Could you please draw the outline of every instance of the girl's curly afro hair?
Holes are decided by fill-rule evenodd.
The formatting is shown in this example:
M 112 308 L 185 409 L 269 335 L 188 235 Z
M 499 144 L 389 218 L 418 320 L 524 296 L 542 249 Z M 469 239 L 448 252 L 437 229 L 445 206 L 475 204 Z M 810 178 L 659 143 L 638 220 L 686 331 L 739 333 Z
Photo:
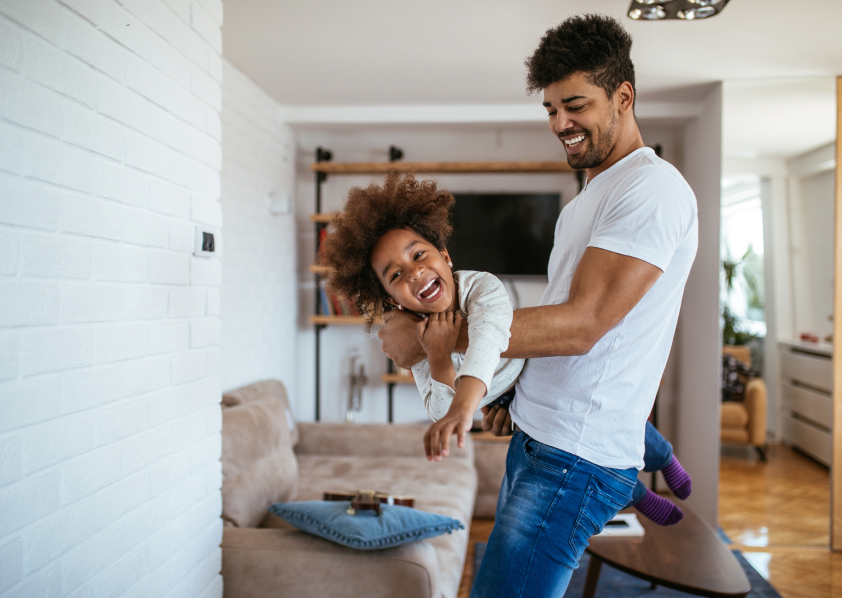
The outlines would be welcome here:
M 319 262 L 328 267 L 327 286 L 329 291 L 345 297 L 354 303 L 360 313 L 368 318 L 368 328 L 385 311 L 392 308 L 386 301 L 390 297 L 383 288 L 370 262 L 372 249 L 384 234 L 395 229 L 407 229 L 413 231 L 440 250 L 444 249 L 452 231 L 449 212 L 455 198 L 431 179 L 419 181 L 411 174 L 402 175 L 392 170 L 381 185 L 374 183 L 365 188 L 356 187 L 350 190 L 343 212 L 336 212 L 330 230 L 321 248 Z

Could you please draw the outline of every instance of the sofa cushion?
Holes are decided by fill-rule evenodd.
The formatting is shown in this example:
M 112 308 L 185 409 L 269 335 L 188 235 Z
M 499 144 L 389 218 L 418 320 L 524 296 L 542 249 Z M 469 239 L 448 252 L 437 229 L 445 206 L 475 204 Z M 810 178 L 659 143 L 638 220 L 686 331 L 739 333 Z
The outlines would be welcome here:
M 316 500 L 302 502 L 276 503 L 270 507 L 270 511 L 303 531 L 342 545 L 363 550 L 374 550 L 398 546 L 403 544 L 465 529 L 464 525 L 456 519 L 403 506 L 383 504 L 379 514 L 372 511 L 360 511 L 355 514 L 349 514 L 350 501 L 333 501 Z
M 744 429 L 748 426 L 749 418 L 748 411 L 742 403 L 730 402 L 721 404 L 721 426 L 725 428 L 731 428 Z
M 222 419 L 222 470 L 223 476 L 222 493 L 223 507 L 222 516 L 225 524 L 239 527 L 256 527 L 263 519 L 269 506 L 276 502 L 294 499 L 297 491 L 298 477 L 297 461 L 292 448 L 291 433 L 285 411 L 287 406 L 270 394 L 261 399 L 239 402 L 230 407 L 223 404 Z
M 222 534 L 222 573 L 225 584 L 224 598 L 453 598 L 456 594 L 453 590 L 445 593 L 440 588 L 436 550 L 428 541 L 416 542 L 392 548 L 374 551 L 360 551 L 335 544 L 297 530 L 225 528 Z
M 292 446 L 295 447 L 299 440 L 299 431 L 292 414 L 284 385 L 279 381 L 270 379 L 258 382 L 224 393 L 222 401 L 223 407 L 232 407 L 246 403 L 263 401 L 273 399 L 279 402 L 284 407 L 284 420 L 290 429 Z

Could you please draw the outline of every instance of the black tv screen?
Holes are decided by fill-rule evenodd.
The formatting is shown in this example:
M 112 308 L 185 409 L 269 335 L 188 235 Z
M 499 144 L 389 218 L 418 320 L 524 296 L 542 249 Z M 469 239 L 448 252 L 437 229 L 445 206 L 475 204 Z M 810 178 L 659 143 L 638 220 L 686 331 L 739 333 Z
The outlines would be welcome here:
M 449 246 L 455 269 L 466 270 L 488 271 L 498 276 L 546 276 L 549 257 L 553 246 L 555 225 L 561 209 L 561 198 L 559 193 L 521 193 L 517 194 L 453 194 L 456 200 L 453 212 L 454 233 Z

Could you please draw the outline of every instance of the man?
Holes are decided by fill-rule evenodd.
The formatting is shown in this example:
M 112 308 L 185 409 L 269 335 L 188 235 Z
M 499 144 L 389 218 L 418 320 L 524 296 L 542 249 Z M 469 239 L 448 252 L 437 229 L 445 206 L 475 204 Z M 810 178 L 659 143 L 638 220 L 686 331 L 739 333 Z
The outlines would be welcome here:
M 551 132 L 562 141 L 570 165 L 587 173 L 586 187 L 560 214 L 548 269 L 549 283 L 540 306 L 515 311 L 507 357 L 530 358 L 517 385 L 510 416 L 514 430 L 494 526 L 471 596 L 560 596 L 590 539 L 629 501 L 637 472 L 643 465 L 645 421 L 651 409 L 675 331 L 683 290 L 696 252 L 698 236 L 695 196 L 678 171 L 645 147 L 634 116 L 635 80 L 630 54 L 632 39 L 617 21 L 607 17 L 588 15 L 573 17 L 548 31 L 527 63 L 529 92 L 542 90 Z M 424 357 L 415 335 L 415 322 L 399 312 L 379 332 L 384 352 L 405 368 Z M 505 410 L 487 413 L 483 425 L 499 431 L 509 416 Z M 439 460 L 448 448 L 443 440 L 443 448 L 433 445 L 431 457 Z M 464 327 L 456 350 L 464 351 L 469 341 Z M 453 431 L 443 428 L 441 438 L 448 439 Z

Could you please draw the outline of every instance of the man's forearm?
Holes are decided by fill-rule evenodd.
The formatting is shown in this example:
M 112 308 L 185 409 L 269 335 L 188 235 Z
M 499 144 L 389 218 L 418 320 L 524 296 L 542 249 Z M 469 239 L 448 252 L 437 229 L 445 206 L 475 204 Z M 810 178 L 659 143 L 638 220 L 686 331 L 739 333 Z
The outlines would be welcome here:
M 591 330 L 587 325 L 586 318 L 577 315 L 570 304 L 564 304 L 525 308 L 514 311 L 508 349 L 500 356 L 508 358 L 528 358 L 584 354 L 589 351 L 593 343 Z M 468 343 L 467 327 L 462 327 L 456 347 L 456 351 L 463 353 L 467 351 Z

